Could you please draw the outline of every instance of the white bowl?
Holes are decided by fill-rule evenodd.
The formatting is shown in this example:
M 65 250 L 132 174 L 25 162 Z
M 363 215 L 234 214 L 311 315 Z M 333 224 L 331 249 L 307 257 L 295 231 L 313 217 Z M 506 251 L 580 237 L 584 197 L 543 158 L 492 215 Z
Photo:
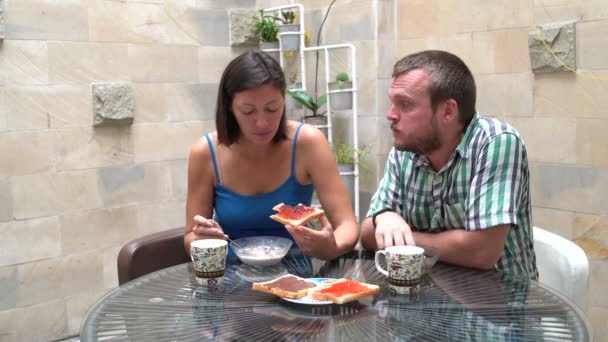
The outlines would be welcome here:
M 269 266 L 279 263 L 288 252 L 292 245 L 292 241 L 286 238 L 270 236 L 258 236 L 254 237 L 250 237 L 237 239 L 229 244 L 239 259 L 244 263 L 253 266 Z

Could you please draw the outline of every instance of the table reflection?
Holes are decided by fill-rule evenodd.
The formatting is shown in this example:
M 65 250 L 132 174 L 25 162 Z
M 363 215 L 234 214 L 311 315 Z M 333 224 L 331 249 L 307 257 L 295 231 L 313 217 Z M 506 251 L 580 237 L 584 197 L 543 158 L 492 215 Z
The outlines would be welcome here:
M 81 337 L 83 341 L 118 338 L 135 340 L 224 341 L 339 341 L 434 341 L 443 340 L 460 341 L 535 341 L 551 339 L 585 341 L 591 339 L 589 322 L 579 310 L 559 295 L 536 282 L 492 271 L 485 272 L 442 264 L 438 264 L 426 275 L 413 295 L 392 295 L 385 277 L 375 270 L 372 252 L 356 251 L 329 262 L 308 258 L 295 249 L 279 265 L 263 268 L 244 265 L 234 258 L 229 258 L 223 282 L 199 287 L 194 277 L 191 264 L 184 264 L 139 278 L 113 291 L 92 309 L 83 324 Z M 342 305 L 307 305 L 288 302 L 273 295 L 252 290 L 251 282 L 269 280 L 287 273 L 305 277 L 348 278 L 380 285 L 382 289 L 377 295 Z

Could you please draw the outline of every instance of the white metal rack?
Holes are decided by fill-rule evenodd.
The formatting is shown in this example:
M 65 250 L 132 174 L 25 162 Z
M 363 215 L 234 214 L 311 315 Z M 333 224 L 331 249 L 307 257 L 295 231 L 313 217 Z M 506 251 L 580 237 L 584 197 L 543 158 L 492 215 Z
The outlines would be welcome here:
M 299 17 L 299 30 L 290 32 L 279 32 L 279 49 L 265 49 L 262 51 L 271 52 L 278 52 L 280 65 L 284 69 L 284 62 L 282 41 L 281 37 L 287 35 L 300 35 L 300 49 L 299 47 L 301 79 L 302 88 L 293 90 L 301 90 L 306 91 L 306 71 L 305 52 L 320 51 L 324 51 L 325 63 L 325 92 L 327 95 L 326 113 L 327 119 L 327 125 L 318 125 L 317 128 L 327 128 L 327 137 L 330 144 L 333 142 L 332 123 L 331 98 L 330 94 L 335 93 L 348 92 L 352 92 L 352 113 L 353 161 L 354 159 L 353 171 L 349 172 L 341 172 L 341 175 L 353 175 L 353 183 L 354 211 L 358 223 L 359 220 L 359 181 L 358 138 L 358 97 L 356 51 L 355 45 L 349 44 L 343 44 L 325 45 L 310 47 L 305 47 L 305 18 L 304 7 L 300 4 L 291 4 L 275 7 L 265 8 L 263 13 L 273 13 L 274 17 L 279 16 L 282 10 L 297 8 Z M 330 68 L 330 51 L 339 49 L 348 49 L 350 52 L 350 73 L 352 81 L 352 88 L 347 88 L 335 90 L 329 90 Z

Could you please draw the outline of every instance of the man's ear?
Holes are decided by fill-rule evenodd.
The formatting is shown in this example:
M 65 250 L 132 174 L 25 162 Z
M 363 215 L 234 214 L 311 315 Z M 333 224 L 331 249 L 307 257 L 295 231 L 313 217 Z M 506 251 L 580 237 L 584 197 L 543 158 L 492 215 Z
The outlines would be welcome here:
M 442 103 L 441 105 L 442 109 L 442 119 L 447 123 L 451 123 L 460 121 L 458 106 L 457 102 L 453 99 L 450 98 Z

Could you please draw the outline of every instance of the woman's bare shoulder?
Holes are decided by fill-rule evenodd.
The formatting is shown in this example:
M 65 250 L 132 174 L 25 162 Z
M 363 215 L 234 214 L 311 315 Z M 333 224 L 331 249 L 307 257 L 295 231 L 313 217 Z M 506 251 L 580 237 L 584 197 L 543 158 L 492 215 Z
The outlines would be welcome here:
M 297 140 L 298 146 L 305 145 L 309 146 L 312 145 L 316 145 L 321 144 L 327 141 L 327 139 L 323 133 L 319 129 L 312 125 L 308 124 L 303 124 L 299 131 Z M 299 122 L 291 121 L 290 120 L 290 124 L 293 123 L 293 132 L 292 136 L 295 136 L 295 131 L 300 124 Z
M 196 140 L 192 145 L 190 151 L 190 159 L 195 159 L 199 161 L 211 160 L 211 150 L 209 144 L 207 140 L 206 135 L 203 135 Z M 218 144 L 217 143 L 217 134 L 214 132 L 209 134 L 214 145 Z

